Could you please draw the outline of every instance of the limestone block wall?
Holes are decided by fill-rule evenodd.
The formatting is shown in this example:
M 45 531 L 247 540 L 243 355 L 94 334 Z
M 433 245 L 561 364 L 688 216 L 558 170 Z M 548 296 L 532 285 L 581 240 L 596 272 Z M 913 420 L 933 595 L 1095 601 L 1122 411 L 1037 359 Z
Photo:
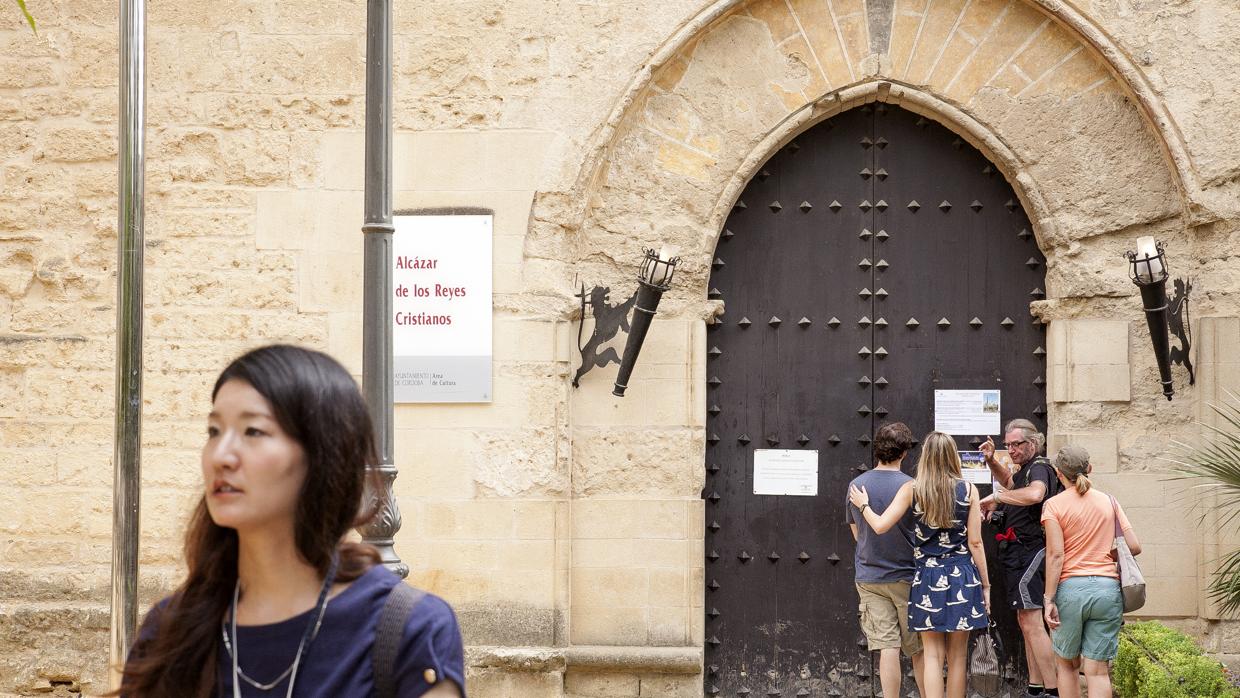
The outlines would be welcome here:
M 880 98 L 940 119 L 990 156 L 1020 194 L 1048 262 L 1047 297 L 1030 310 L 1047 321 L 1051 447 L 1074 440 L 1093 452 L 1101 486 L 1123 497 L 1148 544 L 1152 615 L 1180 619 L 1224 654 L 1240 655 L 1239 632 L 1200 595 L 1214 555 L 1236 541 L 1202 534 L 1159 458 L 1172 440 L 1194 438 L 1206 403 L 1236 389 L 1234 319 L 1240 315 L 1240 139 L 1231 127 L 1240 110 L 1240 14 L 1229 0 L 1061 3 L 1044 0 L 639 0 L 621 3 L 467 1 L 395 4 L 395 199 L 398 209 L 483 207 L 495 210 L 495 401 L 484 406 L 400 406 L 396 416 L 397 496 L 405 521 L 396 543 L 416 582 L 457 604 L 469 643 L 471 693 L 486 696 L 695 696 L 701 692 L 704 320 L 727 309 L 704 299 L 714 245 L 726 210 L 763 159 L 796 133 L 843 109 Z M 355 2 L 150 2 L 146 350 L 141 593 L 150 603 L 176 583 L 182 525 L 196 494 L 197 455 L 211 380 L 228 359 L 257 344 L 286 340 L 327 349 L 360 373 L 363 14 Z M 103 686 L 110 550 L 115 228 L 116 9 L 107 3 L 30 1 L 41 31 L 33 37 L 13 11 L 0 18 L 0 485 L 0 693 Z M 614 300 L 628 295 L 640 246 L 678 243 L 685 257 L 623 401 L 609 395 L 615 367 L 593 371 L 573 390 L 578 284 L 612 286 Z M 1166 240 L 1174 273 L 1193 278 L 1199 385 L 1176 368 L 1177 400 L 1162 399 L 1140 305 L 1118 255 L 1143 233 Z

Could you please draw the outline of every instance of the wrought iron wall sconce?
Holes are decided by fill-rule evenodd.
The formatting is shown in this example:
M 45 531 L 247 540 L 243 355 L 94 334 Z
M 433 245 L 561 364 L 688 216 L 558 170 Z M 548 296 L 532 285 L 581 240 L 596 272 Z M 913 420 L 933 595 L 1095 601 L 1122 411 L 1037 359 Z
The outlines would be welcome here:
M 1191 280 L 1181 279 L 1174 280 L 1174 295 L 1168 300 L 1166 283 L 1170 275 L 1166 263 L 1164 247 L 1151 236 L 1137 238 L 1137 250 L 1125 253 L 1130 265 L 1130 278 L 1139 287 L 1159 371 L 1164 394 L 1169 401 L 1174 395 L 1170 364 L 1175 363 L 1183 365 L 1189 373 L 1189 385 L 1195 384 L 1195 372 L 1190 358 L 1191 336 L 1188 318 L 1188 301 L 1192 288 Z M 1168 330 L 1180 340 L 1180 347 L 1170 347 Z
M 639 354 L 663 293 L 669 289 L 679 259 L 670 248 L 665 247 L 657 253 L 652 249 L 645 249 L 638 277 L 638 288 L 626 301 L 618 305 L 608 303 L 610 287 L 594 287 L 587 292 L 583 285 L 578 297 L 582 299 L 582 312 L 578 341 L 581 363 L 572 381 L 573 387 L 578 387 L 581 377 L 593 368 L 619 362 L 620 366 L 612 395 L 623 397 Z M 628 333 L 623 355 L 618 357 L 614 346 L 600 351 L 600 347 L 613 339 L 621 329 Z M 594 330 L 585 345 L 581 344 L 587 301 L 590 306 L 595 322 Z M 630 308 L 634 310 L 631 322 L 628 317 Z

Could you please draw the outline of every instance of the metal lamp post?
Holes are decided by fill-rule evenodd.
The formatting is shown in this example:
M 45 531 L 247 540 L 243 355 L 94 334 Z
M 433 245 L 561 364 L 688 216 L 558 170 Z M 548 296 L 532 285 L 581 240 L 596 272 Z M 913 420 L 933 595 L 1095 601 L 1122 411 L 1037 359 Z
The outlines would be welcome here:
M 402 577 L 408 576 L 408 566 L 401 562 L 394 549 L 394 537 L 401 527 L 401 516 L 392 490 L 397 470 L 394 464 L 394 407 L 392 315 L 393 293 L 392 268 L 393 207 L 392 202 L 391 102 L 392 0 L 367 0 L 366 98 L 364 222 L 362 228 L 364 237 L 363 392 L 374 423 L 378 462 L 369 466 L 378 474 L 377 491 L 366 494 L 378 506 L 375 518 L 361 530 L 365 541 L 378 549 L 384 566 Z
M 1171 362 L 1185 364 L 1190 374 L 1190 385 L 1195 382 L 1189 353 L 1190 347 L 1185 314 L 1191 284 L 1177 280 L 1177 296 L 1169 302 L 1166 287 L 1169 274 L 1163 245 L 1152 237 L 1146 236 L 1137 239 L 1137 249 L 1126 253 L 1130 266 L 1130 278 L 1139 287 L 1164 394 L 1169 401 L 1175 393 L 1171 374 Z M 1169 326 L 1181 340 L 1182 346 L 1174 349 L 1170 346 L 1168 332 Z
M 627 338 L 620 366 L 614 386 L 613 395 L 623 398 L 630 377 L 663 293 L 669 289 L 679 259 L 666 247 L 657 253 L 652 249 L 645 249 L 643 261 L 638 276 L 639 287 L 637 292 L 630 332 Z
M 137 603 L 142 383 L 145 85 L 145 0 L 121 0 L 119 11 L 119 42 L 120 56 L 118 154 L 117 354 L 116 367 L 110 641 L 111 679 L 115 688 L 119 683 L 118 669 L 123 666 L 137 627 Z

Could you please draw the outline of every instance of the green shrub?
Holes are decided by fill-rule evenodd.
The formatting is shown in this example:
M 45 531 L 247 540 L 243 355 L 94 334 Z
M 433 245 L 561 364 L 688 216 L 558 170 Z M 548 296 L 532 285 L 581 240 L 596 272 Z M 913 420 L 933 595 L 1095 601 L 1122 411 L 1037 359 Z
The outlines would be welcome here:
M 1125 624 L 1120 636 L 1119 651 L 1113 670 L 1116 693 L 1125 698 L 1233 698 L 1240 694 L 1230 683 L 1220 664 L 1206 656 L 1190 637 L 1154 621 Z

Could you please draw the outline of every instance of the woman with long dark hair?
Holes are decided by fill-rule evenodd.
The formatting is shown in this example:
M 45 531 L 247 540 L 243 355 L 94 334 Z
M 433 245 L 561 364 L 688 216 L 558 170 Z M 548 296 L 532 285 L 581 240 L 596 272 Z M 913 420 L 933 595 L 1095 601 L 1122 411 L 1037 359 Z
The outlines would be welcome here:
M 453 697 L 464 695 L 463 652 L 459 629 L 451 607 L 436 597 L 398 588 L 403 582 L 381 565 L 374 547 L 345 540 L 349 531 L 373 515 L 372 507 L 362 510 L 367 464 L 375 461 L 371 419 L 354 380 L 338 362 L 321 352 L 278 344 L 253 350 L 232 362 L 215 382 L 201 463 L 204 492 L 192 516 L 184 547 L 189 574 L 176 592 L 156 605 L 146 617 L 125 669 L 120 695 L 138 698 L 276 696 L 355 697 L 380 695 Z M 390 597 L 408 599 L 403 606 L 387 603 Z M 376 645 L 376 634 L 392 637 Z

